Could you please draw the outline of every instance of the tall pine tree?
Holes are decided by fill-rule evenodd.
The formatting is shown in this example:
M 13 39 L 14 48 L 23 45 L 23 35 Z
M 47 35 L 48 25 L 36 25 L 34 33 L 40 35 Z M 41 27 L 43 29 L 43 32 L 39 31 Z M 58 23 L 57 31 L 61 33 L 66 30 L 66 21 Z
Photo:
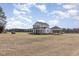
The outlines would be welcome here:
M 1 34 L 4 30 L 6 23 L 6 17 L 4 12 L 2 8 L 0 6 L 0 32 Z

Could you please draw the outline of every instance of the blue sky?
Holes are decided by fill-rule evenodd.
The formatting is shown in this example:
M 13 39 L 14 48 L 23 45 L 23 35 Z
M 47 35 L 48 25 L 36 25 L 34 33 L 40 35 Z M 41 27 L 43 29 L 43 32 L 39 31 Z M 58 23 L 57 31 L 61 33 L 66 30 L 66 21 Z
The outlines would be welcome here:
M 24 28 L 24 29 L 28 28 L 32 28 L 32 26 L 35 22 L 39 21 L 40 22 L 45 22 L 49 24 L 51 26 L 49 27 L 58 26 L 64 28 L 79 28 L 79 7 L 78 9 L 79 5 L 79 4 L 75 3 L 77 4 L 73 3 L 39 3 L 33 4 L 35 3 L 31 4 L 33 3 L 26 3 L 28 4 L 22 3 L 15 4 L 9 3 L 0 3 L 0 5 L 3 9 L 7 18 L 7 22 L 6 27 L 7 29 L 14 28 Z

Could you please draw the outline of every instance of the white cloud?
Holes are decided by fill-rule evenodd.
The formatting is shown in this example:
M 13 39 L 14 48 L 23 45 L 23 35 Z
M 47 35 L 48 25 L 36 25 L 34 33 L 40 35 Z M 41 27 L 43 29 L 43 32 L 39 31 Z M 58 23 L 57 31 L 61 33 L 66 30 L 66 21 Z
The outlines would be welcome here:
M 22 28 L 23 27 L 23 23 L 19 21 L 15 21 L 12 23 L 13 22 L 8 23 L 8 28 Z
M 59 20 L 55 19 L 57 20 L 49 20 L 48 22 L 50 26 L 50 27 L 55 26 L 57 26 L 59 22 Z
M 28 28 L 32 26 L 29 24 L 32 24 L 32 19 L 31 21 L 32 17 L 32 16 L 25 15 L 29 12 L 31 12 L 30 8 L 31 6 L 31 4 L 26 4 L 22 3 L 24 4 L 14 4 L 13 15 L 13 17 L 7 19 L 8 23 L 7 21 L 7 25 L 6 28 Z
M 60 10 L 56 10 L 54 11 L 49 13 L 49 16 L 54 16 L 55 19 L 62 19 L 70 17 L 70 15 L 66 12 Z
M 22 4 L 15 4 L 14 7 L 15 7 L 13 11 L 14 17 L 15 15 L 15 20 L 20 20 L 24 21 L 22 20 L 29 22 L 33 21 L 31 20 L 32 16 L 28 16 L 26 15 L 28 11 L 29 13 L 30 9 L 30 6 L 31 8 L 32 4 L 26 4 L 22 3 L 24 4 L 20 3 Z M 24 12 L 24 10 L 25 10 L 25 11 Z
M 14 9 L 13 12 L 14 15 L 18 15 L 22 12 L 17 11 L 19 10 Z
M 25 14 L 31 13 L 32 10 L 30 8 L 33 6 L 37 7 L 41 12 L 46 12 L 46 7 L 44 4 L 42 5 L 37 4 L 39 5 L 36 4 L 27 4 L 23 3 L 19 3 L 17 4 L 13 4 L 14 7 L 13 12 L 13 17 L 12 18 L 8 18 L 8 22 L 6 28 L 26 28 L 27 27 L 28 28 L 32 26 L 30 24 L 34 23 L 32 21 L 32 19 L 33 17 L 29 15 L 27 15 Z M 38 21 L 42 22 L 46 22 L 43 20 L 38 20 Z M 10 20 L 10 21 L 9 22 L 9 20 Z
M 56 10 L 50 13 L 52 15 L 61 15 L 61 16 L 65 14 L 63 11 Z
M 79 11 L 79 8 L 78 10 L 79 4 L 77 3 L 65 3 L 67 4 L 62 4 L 62 6 L 64 9 L 68 9 L 66 10 L 62 13 L 63 12 L 57 12 L 57 15 L 63 17 L 64 18 L 68 18 L 66 17 L 72 18 L 76 20 L 79 18 L 78 16 L 79 14 L 78 15 Z M 60 17 L 59 16 L 59 18 L 60 18 Z
M 7 19 L 8 21 L 6 25 L 7 30 L 8 29 L 15 28 L 23 28 L 24 29 L 33 27 L 27 22 L 26 23 L 28 24 L 23 23 L 22 20 L 15 20 L 14 17 L 13 18 L 9 18 Z
M 32 10 L 30 8 L 33 6 L 34 6 L 39 9 L 41 12 L 47 12 L 47 8 L 45 4 L 25 4 L 23 3 L 23 4 L 21 3 L 21 4 L 14 4 L 13 14 L 15 15 L 11 18 L 8 19 L 9 22 L 7 23 L 7 28 L 14 28 L 17 27 L 17 28 L 26 28 L 26 27 L 28 28 L 31 26 L 30 24 L 31 24 L 36 21 L 35 21 L 32 22 L 32 19 L 34 17 L 26 15 L 27 13 L 31 13 Z M 49 17 L 52 16 L 53 18 L 52 18 L 53 20 L 48 20 L 48 21 L 45 21 L 45 20 L 36 20 L 40 22 L 45 22 L 48 23 L 50 26 L 55 26 L 55 25 L 58 25 L 59 22 L 60 22 L 60 20 L 64 19 L 64 18 L 73 18 L 79 20 L 79 16 L 78 16 L 78 9 L 77 9 L 78 8 L 78 5 L 74 5 L 74 4 L 65 4 L 63 6 L 63 8 L 68 10 L 63 11 L 62 10 L 55 10 L 51 12 L 46 15 L 49 15 Z M 76 8 L 77 7 L 77 8 Z
M 70 4 L 67 4 L 63 5 L 63 8 L 67 9 L 71 9 L 75 7 L 75 5 Z
M 65 9 L 77 9 L 79 5 L 78 3 L 65 3 L 67 4 L 63 4 L 62 7 Z
M 73 18 L 79 22 L 79 15 L 74 16 Z
M 36 3 L 35 6 L 36 7 L 42 12 L 47 12 L 47 9 L 45 4 L 37 5 Z
M 79 16 L 78 12 L 79 13 L 78 9 L 68 9 L 70 10 L 63 11 L 59 10 L 55 10 L 55 11 L 49 13 L 49 16 L 53 16 L 54 19 L 59 19 L 59 20 L 67 18 L 72 18 L 76 20 L 77 18 L 78 20 L 78 14 Z
M 15 15 L 26 14 L 29 12 L 31 12 L 29 5 L 30 4 L 24 4 L 20 3 L 22 4 L 18 3 L 20 4 L 14 4 L 13 14 Z
M 78 11 L 79 10 L 73 9 L 69 10 L 68 9 L 68 13 L 72 16 L 73 16 L 77 15 Z
M 58 5 L 62 5 L 64 3 L 55 3 Z
M 18 10 L 20 11 L 31 12 L 30 8 L 32 7 L 32 4 L 25 3 L 27 4 L 23 3 L 17 3 L 19 4 L 14 4 L 14 7 Z
M 64 8 L 69 10 L 66 10 L 67 13 L 65 14 L 69 14 L 70 17 L 76 20 L 78 20 L 79 18 L 79 13 L 78 15 L 79 11 L 79 8 L 78 10 L 79 4 L 77 3 L 72 3 L 68 4 L 64 4 L 63 7 Z
M 21 15 L 19 15 L 15 17 L 15 21 L 16 20 L 22 21 L 30 23 L 33 21 L 29 18 L 25 17 Z
M 64 11 L 58 10 L 56 10 L 49 13 L 49 16 L 53 16 L 53 20 L 48 21 L 48 22 L 51 28 L 53 26 L 58 26 L 58 25 L 61 21 L 62 20 L 69 18 L 71 18 L 75 20 L 79 20 L 78 11 L 77 9 L 71 9 L 69 10 Z M 54 21 L 54 19 L 55 19 L 55 20 Z
M 24 11 L 20 11 L 14 8 L 13 11 L 14 16 L 15 16 L 19 15 L 24 14 L 24 15 L 28 13 Z
M 39 22 L 45 22 L 47 21 L 41 20 L 36 20 Z
M 79 20 L 79 13 L 78 15 L 79 11 L 76 9 L 71 9 L 67 11 L 67 14 L 69 14 L 71 19 L 72 18 L 75 20 Z
M 28 28 L 33 27 L 29 24 L 33 24 L 32 23 L 31 19 L 20 16 L 16 17 L 8 18 L 7 21 L 6 27 L 7 29 L 14 28 Z
M 31 20 L 32 16 L 26 16 L 26 12 L 21 11 L 14 9 L 14 11 L 13 11 L 15 22 L 17 20 L 21 20 L 27 22 L 25 21 L 30 22 L 33 20 Z M 23 15 L 24 15 L 24 16 L 23 17 Z

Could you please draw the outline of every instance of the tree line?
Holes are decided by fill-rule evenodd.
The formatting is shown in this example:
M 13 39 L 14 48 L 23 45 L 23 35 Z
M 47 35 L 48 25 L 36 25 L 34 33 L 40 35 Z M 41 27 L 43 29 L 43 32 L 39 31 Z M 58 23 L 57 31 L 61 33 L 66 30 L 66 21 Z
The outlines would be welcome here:
M 64 28 L 61 30 L 65 33 L 79 33 L 79 28 L 72 28 L 74 29 L 66 28 L 68 29 Z
M 20 32 L 32 32 L 32 29 L 7 29 L 4 31 L 9 32 L 13 32 L 11 31 Z
M 68 28 L 62 28 L 62 32 L 65 33 L 79 33 L 79 28 L 72 28 L 74 29 Z M 32 29 L 7 29 L 4 31 L 9 32 L 13 32 L 11 31 L 20 32 L 32 32 L 34 30 Z

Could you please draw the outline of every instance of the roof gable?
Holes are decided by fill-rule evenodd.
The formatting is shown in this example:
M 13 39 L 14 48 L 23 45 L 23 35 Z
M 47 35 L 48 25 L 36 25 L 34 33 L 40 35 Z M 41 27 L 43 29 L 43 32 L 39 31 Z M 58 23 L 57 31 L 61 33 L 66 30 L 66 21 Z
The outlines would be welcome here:
M 50 26 L 46 23 L 42 22 L 37 22 L 32 26 L 35 27 L 48 27 Z
M 47 23 L 43 22 L 35 22 L 41 25 L 49 25 Z
M 56 26 L 55 26 L 50 29 L 62 29 L 60 27 Z

